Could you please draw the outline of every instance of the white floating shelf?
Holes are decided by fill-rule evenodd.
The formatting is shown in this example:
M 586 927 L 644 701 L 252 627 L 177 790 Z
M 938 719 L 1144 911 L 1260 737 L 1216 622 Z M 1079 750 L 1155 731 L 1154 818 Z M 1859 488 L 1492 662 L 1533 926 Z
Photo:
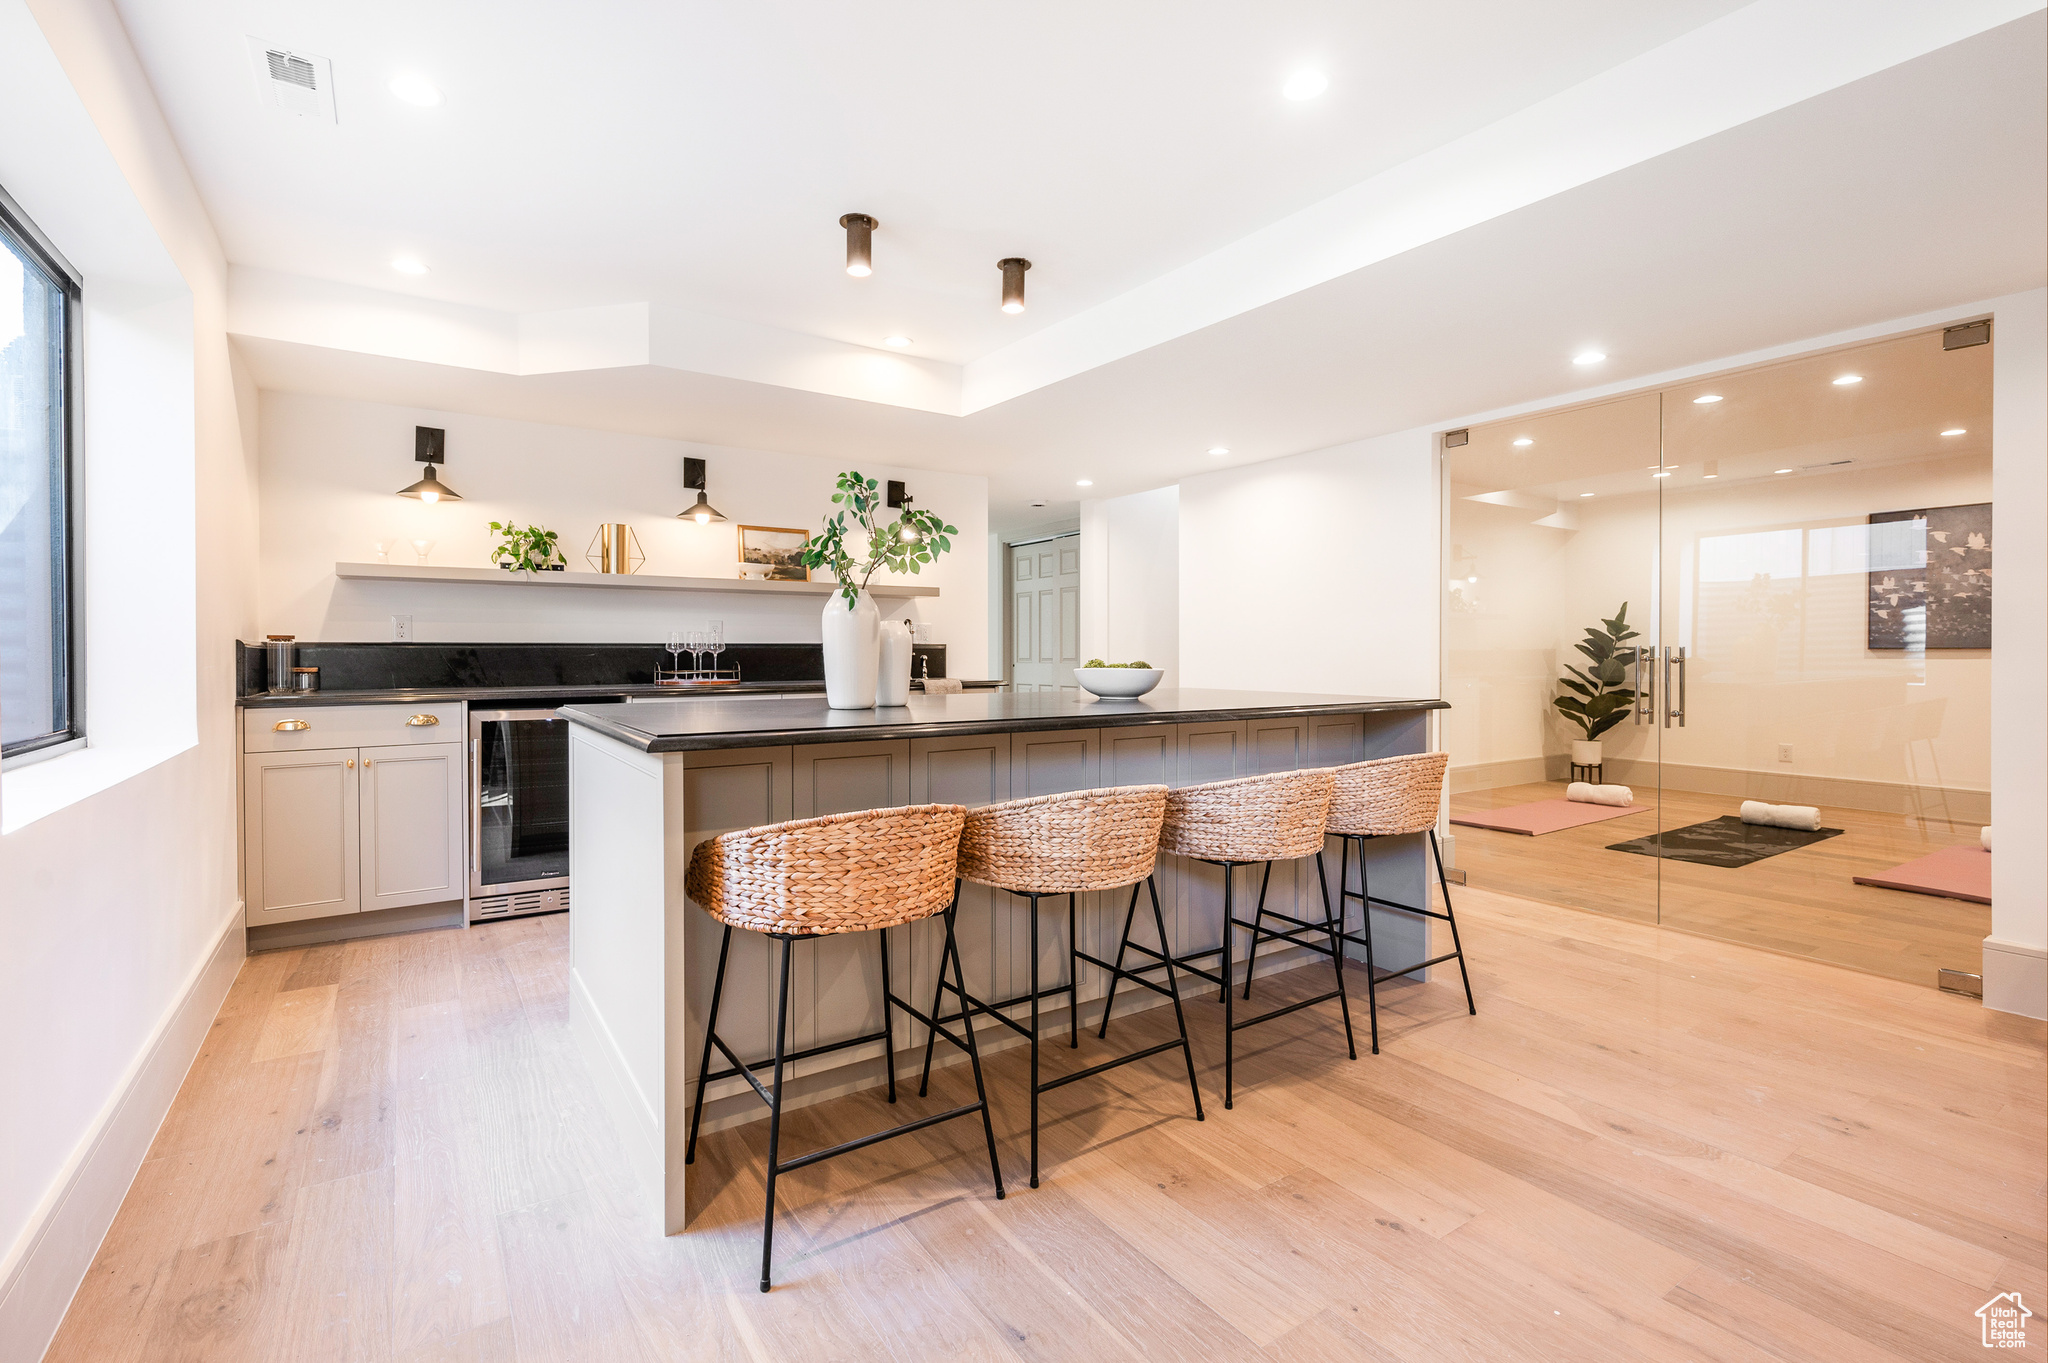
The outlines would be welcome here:
M 838 589 L 838 583 L 824 579 L 804 582 L 566 571 L 533 573 L 490 568 L 418 566 L 398 564 L 336 562 L 335 574 L 338 579 L 399 582 L 460 583 L 518 588 L 589 588 L 619 590 L 716 592 L 823 597 Z M 876 599 L 932 598 L 941 595 L 937 587 L 877 583 L 868 589 Z

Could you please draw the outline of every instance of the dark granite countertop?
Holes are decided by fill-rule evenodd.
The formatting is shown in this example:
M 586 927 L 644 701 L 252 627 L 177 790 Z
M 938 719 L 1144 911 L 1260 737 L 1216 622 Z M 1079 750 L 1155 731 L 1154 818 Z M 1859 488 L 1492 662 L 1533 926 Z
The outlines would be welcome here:
M 832 711 L 821 696 L 737 702 L 699 696 L 671 703 L 586 703 L 562 707 L 564 718 L 647 752 L 675 752 L 789 744 L 1126 726 L 1153 723 L 1199 723 L 1294 715 L 1406 712 L 1450 708 L 1443 700 L 1212 690 L 1159 690 L 1136 700 L 1099 700 L 1070 692 L 914 694 L 906 707 Z
M 262 692 L 238 696 L 237 705 L 250 708 L 382 703 L 397 704 L 463 701 L 509 705 L 538 700 L 580 700 L 597 703 L 625 697 L 658 696 L 692 704 L 732 695 L 824 694 L 823 681 L 762 681 L 687 688 L 639 684 L 563 686 L 463 686 L 335 690 L 277 696 Z M 972 690 L 991 691 L 1001 684 L 991 681 L 966 681 L 962 684 Z

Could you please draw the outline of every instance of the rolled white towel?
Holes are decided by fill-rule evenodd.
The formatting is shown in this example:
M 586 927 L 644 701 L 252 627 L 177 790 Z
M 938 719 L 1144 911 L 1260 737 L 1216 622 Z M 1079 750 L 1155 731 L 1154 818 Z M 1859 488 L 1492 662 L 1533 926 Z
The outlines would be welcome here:
M 1632 789 L 1624 785 L 1613 784 L 1599 785 L 1583 782 L 1573 782 L 1568 785 L 1565 798 L 1569 801 L 1624 807 L 1635 803 Z
M 1819 811 L 1816 807 L 1770 804 L 1758 801 L 1743 801 L 1740 811 L 1741 821 L 1749 824 L 1771 826 L 1803 831 L 1816 831 L 1819 826 Z
M 1983 849 L 1988 852 L 1992 850 L 1992 826 L 1985 826 L 1980 829 L 1980 843 Z

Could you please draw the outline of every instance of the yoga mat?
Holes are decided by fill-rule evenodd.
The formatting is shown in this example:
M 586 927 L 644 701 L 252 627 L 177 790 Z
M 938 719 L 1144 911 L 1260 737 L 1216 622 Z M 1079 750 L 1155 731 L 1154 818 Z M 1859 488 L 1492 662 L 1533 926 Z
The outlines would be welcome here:
M 1991 853 L 1979 847 L 1959 846 L 1948 848 L 1872 875 L 1853 877 L 1854 883 L 1959 900 L 1986 905 L 1991 903 Z
M 1773 826 L 1744 824 L 1737 816 L 1730 815 L 1609 846 L 1611 850 L 1713 866 L 1739 868 L 1777 854 L 1801 848 L 1842 834 L 1844 830 L 1824 828 L 1813 831 L 1790 830 Z
M 1469 813 L 1452 813 L 1451 824 L 1533 836 L 1647 811 L 1651 808 L 1643 805 L 1615 806 L 1569 801 L 1561 798 Z

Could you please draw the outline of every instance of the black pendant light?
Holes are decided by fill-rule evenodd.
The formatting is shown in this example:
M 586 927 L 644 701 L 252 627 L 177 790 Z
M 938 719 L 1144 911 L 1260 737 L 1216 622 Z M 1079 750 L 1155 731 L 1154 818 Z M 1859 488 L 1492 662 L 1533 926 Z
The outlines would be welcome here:
M 1025 310 L 1025 293 L 1024 272 L 1031 268 L 1032 264 L 1028 259 L 1011 257 L 998 261 L 998 267 L 1003 276 L 1001 309 L 1007 313 L 1019 313 Z
M 684 486 L 697 492 L 696 503 L 678 514 L 678 518 L 692 520 L 699 524 L 727 521 L 726 517 L 708 503 L 706 492 L 706 461 L 700 458 L 685 457 Z
M 840 217 L 839 223 L 847 232 L 847 274 L 857 277 L 868 277 L 872 272 L 872 234 L 879 224 L 870 214 L 850 213 Z
M 436 428 L 416 427 L 415 460 L 426 465 L 421 479 L 400 490 L 397 495 L 432 503 L 443 501 L 463 500 L 460 495 L 439 480 L 434 466 L 445 461 L 445 430 Z

